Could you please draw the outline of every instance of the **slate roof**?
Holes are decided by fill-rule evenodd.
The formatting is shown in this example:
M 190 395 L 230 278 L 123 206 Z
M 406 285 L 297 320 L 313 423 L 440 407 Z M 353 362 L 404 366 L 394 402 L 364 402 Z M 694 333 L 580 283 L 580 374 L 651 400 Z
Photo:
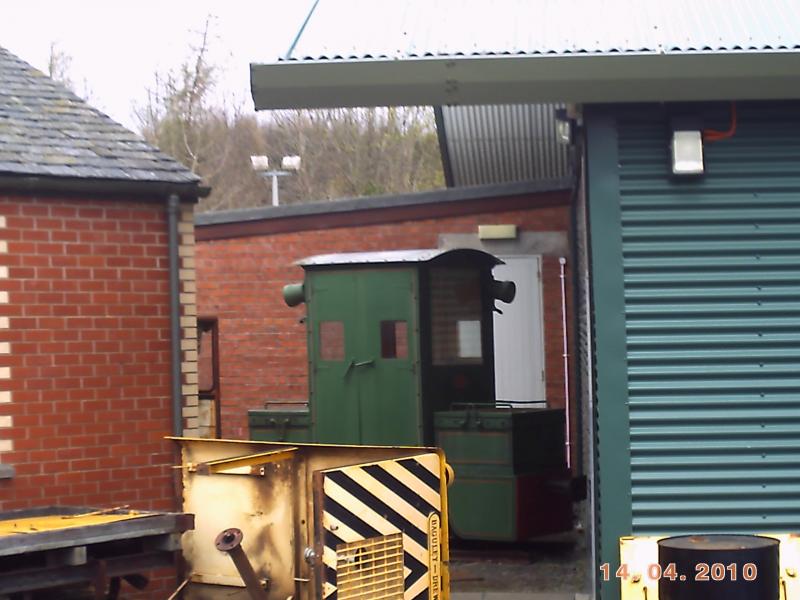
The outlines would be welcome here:
M 0 46 L 0 176 L 16 176 L 69 178 L 73 180 L 111 180 L 120 182 L 197 185 L 200 179 L 177 161 L 147 143 L 139 136 L 92 107 L 67 89 Z

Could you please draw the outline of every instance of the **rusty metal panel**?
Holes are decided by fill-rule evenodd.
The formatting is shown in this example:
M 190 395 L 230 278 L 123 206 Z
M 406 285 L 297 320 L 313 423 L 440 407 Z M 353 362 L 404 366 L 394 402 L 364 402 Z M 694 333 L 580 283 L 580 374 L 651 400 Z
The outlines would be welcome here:
M 239 528 L 244 534 L 242 546 L 257 573 L 270 580 L 271 588 L 283 598 L 294 593 L 295 559 L 293 545 L 289 542 L 294 538 L 295 480 L 296 466 L 291 458 L 284 461 L 263 465 L 263 475 L 212 473 L 205 475 L 201 471 L 193 472 L 188 468 L 183 471 L 184 493 L 184 510 L 196 515 L 195 530 L 185 534 L 183 540 L 184 556 L 190 565 L 193 582 L 239 587 L 243 585 L 235 566 L 227 554 L 218 551 L 213 542 L 222 530 L 233 527 Z M 202 464 L 225 458 L 256 454 L 239 447 L 227 447 L 216 444 L 192 444 L 183 446 L 185 464 Z
M 423 533 L 428 559 L 425 582 L 409 581 L 407 569 L 403 567 L 406 600 L 415 600 L 424 590 L 431 600 L 447 600 L 448 525 L 444 458 L 440 451 L 433 449 L 359 446 L 339 446 L 189 439 L 181 439 L 184 509 L 195 514 L 196 530 L 183 536 L 183 550 L 192 582 L 187 591 L 187 599 L 247 598 L 244 582 L 231 557 L 216 546 L 220 533 L 232 528 L 242 530 L 241 546 L 257 579 L 264 583 L 270 597 L 308 600 L 332 596 L 324 570 L 332 550 L 336 561 L 336 547 L 325 550 L 325 505 L 324 474 L 359 482 L 377 502 L 390 502 L 396 509 L 411 492 L 434 506 L 435 527 L 427 527 Z M 401 532 L 406 546 L 406 522 L 390 531 L 381 531 L 379 536 Z M 334 513 L 345 520 L 361 520 L 350 513 L 352 506 Z M 405 465 L 408 460 L 421 465 L 428 477 Z M 356 542 L 370 536 L 357 536 L 345 542 Z M 430 484 L 434 485 L 418 489 L 421 480 Z M 419 544 L 419 533 L 409 531 Z M 395 489 L 398 485 L 405 490 L 402 496 Z

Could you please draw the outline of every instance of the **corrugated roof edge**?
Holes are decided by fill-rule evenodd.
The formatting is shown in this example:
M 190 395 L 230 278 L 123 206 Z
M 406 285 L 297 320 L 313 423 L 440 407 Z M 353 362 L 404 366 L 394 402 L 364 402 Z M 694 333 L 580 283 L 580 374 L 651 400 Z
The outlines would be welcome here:
M 684 46 L 675 45 L 652 47 L 616 47 L 600 49 L 582 48 L 523 49 L 505 50 L 469 50 L 454 52 L 428 51 L 420 52 L 406 52 L 398 51 L 394 53 L 377 52 L 373 53 L 333 52 L 316 55 L 283 56 L 278 58 L 276 62 L 301 62 L 410 60 L 432 58 L 496 57 L 553 56 L 600 56 L 633 54 L 644 55 L 727 53 L 735 54 L 748 53 L 757 53 L 794 52 L 800 49 L 800 43 L 789 43 L 761 44 L 736 44 L 732 45 L 716 44 L 691 44 Z
M 485 251 L 473 248 L 434 248 L 432 249 L 416 249 L 362 252 L 340 253 L 332 253 L 309 256 L 294 262 L 294 264 L 305 268 L 310 267 L 341 265 L 403 263 L 425 263 L 434 261 L 444 256 L 456 254 L 480 256 L 489 264 L 493 265 L 504 264 L 502 260 Z
M 396 207 L 455 202 L 496 197 L 515 196 L 532 193 L 563 191 L 571 189 L 573 185 L 572 179 L 561 179 L 462 187 L 404 194 L 353 198 L 331 201 L 224 211 L 196 214 L 195 225 L 198 227 L 324 214 L 351 212 Z

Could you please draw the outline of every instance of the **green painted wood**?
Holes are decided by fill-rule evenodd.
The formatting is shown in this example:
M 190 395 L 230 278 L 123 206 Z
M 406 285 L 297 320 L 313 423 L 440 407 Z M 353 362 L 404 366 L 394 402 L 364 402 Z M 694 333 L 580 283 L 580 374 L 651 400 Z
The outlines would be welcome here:
M 320 272 L 306 277 L 309 339 L 310 385 L 310 405 L 312 416 L 312 430 L 315 441 L 322 443 L 361 444 L 361 429 L 360 406 L 358 391 L 351 378 L 344 378 L 349 362 L 356 355 L 360 348 L 357 331 L 358 321 L 355 310 L 357 281 L 355 271 L 339 272 Z M 341 323 L 344 333 L 343 347 L 338 352 L 331 349 L 325 360 L 322 339 L 323 329 L 329 323 Z
M 341 269 L 307 272 L 310 345 L 311 408 L 313 416 L 314 440 L 323 443 L 394 445 L 419 445 L 423 443 L 419 388 L 418 349 L 418 323 L 416 293 L 416 272 L 413 268 L 381 269 Z M 381 321 L 401 321 L 406 323 L 407 340 L 405 356 L 400 357 L 383 357 L 381 343 Z M 325 323 L 341 323 L 344 331 L 344 348 L 333 357 L 322 347 Z
M 313 441 L 311 433 L 311 417 L 309 411 L 287 410 L 256 409 L 248 411 L 249 433 L 249 438 L 258 441 L 267 441 L 301 443 L 309 443 Z
M 597 540 L 599 562 L 612 564 L 612 574 L 619 565 L 619 538 L 631 532 L 629 428 L 625 326 L 619 188 L 616 121 L 611 115 L 595 110 L 587 113 L 587 171 L 592 271 L 591 280 L 594 314 L 595 366 L 597 375 L 595 381 L 597 465 L 596 484 L 598 499 L 600 533 Z M 599 581 L 602 598 L 618 598 L 620 593 L 619 582 L 613 577 L 608 582 Z
M 503 477 L 497 475 L 484 477 L 460 477 L 456 473 L 456 479 L 448 489 L 448 503 L 450 511 L 450 529 L 456 535 L 464 539 L 471 539 L 505 541 L 514 541 L 518 539 L 517 524 L 517 478 L 513 476 Z
M 350 376 L 358 386 L 361 414 L 361 443 L 377 445 L 423 445 L 423 422 L 421 414 L 418 329 L 417 272 L 411 268 L 378 270 L 359 270 L 356 309 L 360 315 L 359 327 L 360 349 L 355 357 L 357 361 L 373 360 L 373 365 L 351 368 Z M 382 355 L 381 338 L 381 322 L 404 322 L 407 338 L 405 356 L 392 358 Z
M 499 473 L 509 475 L 514 474 L 513 440 L 509 432 L 493 431 L 478 431 L 446 430 L 436 429 L 436 444 L 445 451 L 448 463 L 455 467 L 459 465 L 470 465 L 490 467 Z
M 486 473 L 486 467 L 496 469 L 497 474 L 531 473 L 560 468 L 564 466 L 565 422 L 563 409 L 487 409 L 471 408 L 436 412 L 434 416 L 435 444 L 445 450 L 449 463 L 462 469 L 478 469 Z

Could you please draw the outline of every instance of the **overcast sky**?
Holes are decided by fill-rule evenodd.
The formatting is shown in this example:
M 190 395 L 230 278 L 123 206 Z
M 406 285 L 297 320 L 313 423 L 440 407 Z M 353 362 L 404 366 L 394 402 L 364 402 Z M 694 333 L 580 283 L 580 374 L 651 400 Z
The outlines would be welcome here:
M 51 42 L 72 59 L 69 73 L 79 93 L 87 86 L 91 104 L 133 129 L 132 102 L 142 103 L 148 86 L 152 85 L 156 71 L 165 72 L 176 67 L 190 55 L 190 45 L 196 41 L 208 15 L 212 15 L 211 61 L 222 69 L 219 85 L 222 95 L 235 97 L 252 111 L 248 67 L 250 62 L 271 62 L 286 53 L 313 0 L 262 0 L 257 2 L 240 0 L 159 0 L 116 1 L 83 0 L 72 2 L 53 0 L 10 0 L 3 3 L 0 21 L 0 45 L 46 73 Z

